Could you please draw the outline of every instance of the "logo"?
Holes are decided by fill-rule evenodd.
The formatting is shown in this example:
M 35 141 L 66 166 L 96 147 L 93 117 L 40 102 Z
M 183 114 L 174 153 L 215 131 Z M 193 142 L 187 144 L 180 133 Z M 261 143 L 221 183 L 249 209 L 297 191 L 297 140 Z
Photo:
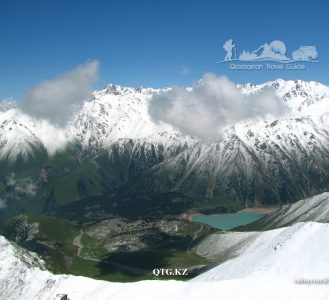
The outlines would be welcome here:
M 161 275 L 162 276 L 166 276 L 164 275 L 171 276 L 188 276 L 188 270 L 186 269 L 165 269 L 161 268 L 163 269 L 154 269 L 153 271 L 153 275 L 155 275 L 157 277 Z
M 264 69 L 264 65 L 268 69 L 306 69 L 305 63 L 313 63 L 318 62 L 318 53 L 316 48 L 314 45 L 310 46 L 301 46 L 292 52 L 290 56 L 287 53 L 287 48 L 284 42 L 277 40 L 273 41 L 270 43 L 265 43 L 261 45 L 256 49 L 252 51 L 243 50 L 238 56 L 236 46 L 231 38 L 222 45 L 226 53 L 223 61 L 220 61 L 216 63 L 223 63 L 230 62 L 230 69 Z M 272 62 L 272 64 L 236 64 L 233 62 Z

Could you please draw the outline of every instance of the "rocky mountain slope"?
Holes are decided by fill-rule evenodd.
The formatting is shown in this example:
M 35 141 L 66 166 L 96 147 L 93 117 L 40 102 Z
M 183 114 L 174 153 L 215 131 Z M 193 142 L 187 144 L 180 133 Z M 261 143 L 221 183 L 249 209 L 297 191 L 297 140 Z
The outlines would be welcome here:
M 327 223 L 329 222 L 329 193 L 325 191 L 325 193 L 301 200 L 291 204 L 283 205 L 280 209 L 269 215 L 253 223 L 243 226 L 239 227 L 239 230 L 265 230 L 283 227 L 299 222 L 313 221 Z
M 165 212 L 176 203 L 178 213 L 201 206 L 213 207 L 225 211 L 261 203 L 287 203 L 327 190 L 329 181 L 328 112 L 329 88 L 319 83 L 300 81 L 278 80 L 259 85 L 246 84 L 238 87 L 246 94 L 254 93 L 272 87 L 291 112 L 283 118 L 271 121 L 257 120 L 238 123 L 219 132 L 217 138 L 210 142 L 183 134 L 168 124 L 153 122 L 147 110 L 151 97 L 161 90 L 138 89 L 109 85 L 103 90 L 94 92 L 93 98 L 85 102 L 76 113 L 72 122 L 64 128 L 58 128 L 44 121 L 38 121 L 22 113 L 14 104 L 3 103 L 0 114 L 0 197 L 7 207 L 20 207 L 51 211 L 60 208 L 67 210 L 66 204 L 75 209 L 79 208 L 82 215 L 99 213 L 89 209 L 91 201 L 97 200 L 103 212 L 116 211 L 117 215 L 134 204 L 134 208 L 149 206 L 155 198 L 160 206 L 149 214 Z M 21 188 L 28 179 L 36 186 L 32 194 Z M 137 190 L 140 199 L 131 201 Z M 10 186 L 10 175 L 17 181 Z M 35 200 L 28 202 L 22 199 L 30 198 Z
M 266 222 L 267 224 L 265 228 L 277 227 L 281 227 L 289 225 L 298 222 L 303 222 L 311 220 L 314 221 L 328 223 L 329 221 L 329 193 L 327 192 L 322 194 L 314 196 L 310 198 L 301 200 L 295 203 L 287 205 L 282 206 L 280 210 L 269 216 L 262 222 Z

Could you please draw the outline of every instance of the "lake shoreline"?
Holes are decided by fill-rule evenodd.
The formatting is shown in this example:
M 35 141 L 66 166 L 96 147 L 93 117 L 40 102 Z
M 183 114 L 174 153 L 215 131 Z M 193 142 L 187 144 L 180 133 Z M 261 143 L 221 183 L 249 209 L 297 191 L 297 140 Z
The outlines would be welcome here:
M 254 211 L 240 211 L 236 213 L 226 214 L 209 215 L 197 214 L 192 218 L 192 222 L 207 224 L 207 225 L 220 230 L 227 231 L 237 227 L 249 224 L 254 222 L 264 217 L 264 214 L 261 214 Z
M 245 208 L 237 212 L 251 212 L 258 213 L 264 215 L 268 215 L 277 211 L 282 207 L 279 206 L 258 206 L 260 207 L 255 207 Z
M 237 227 L 246 225 L 254 222 L 280 209 L 280 206 L 259 206 L 255 207 L 251 207 L 242 209 L 234 213 L 226 213 L 204 214 L 195 211 L 191 211 L 188 213 L 182 214 L 181 217 L 188 221 L 193 222 L 204 224 L 220 230 L 227 231 Z
M 260 214 L 265 216 L 275 212 L 279 210 L 282 207 L 278 206 L 259 206 L 255 207 L 250 207 L 242 209 L 234 213 L 244 212 L 248 212 Z M 189 211 L 191 212 L 187 212 L 180 215 L 180 219 L 187 220 L 191 222 L 192 222 L 193 217 L 202 213 L 195 211 Z M 228 215 L 233 213 L 215 213 L 213 214 L 207 214 L 207 216 L 220 215 Z

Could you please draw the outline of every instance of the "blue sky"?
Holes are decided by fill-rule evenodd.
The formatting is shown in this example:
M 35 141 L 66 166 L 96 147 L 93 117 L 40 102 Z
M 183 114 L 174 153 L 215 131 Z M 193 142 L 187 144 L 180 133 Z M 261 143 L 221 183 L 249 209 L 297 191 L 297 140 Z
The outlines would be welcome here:
M 110 82 L 130 86 L 147 86 L 158 87 L 174 85 L 186 86 L 199 79 L 207 72 L 228 76 L 232 80 L 239 83 L 248 82 L 259 83 L 277 78 L 314 80 L 329 84 L 328 73 L 329 66 L 328 17 L 329 5 L 327 0 L 301 1 L 235 1 L 218 1 L 184 0 L 104 1 L 100 0 L 86 1 L 7 0 L 0 2 L 0 99 L 11 97 L 21 99 L 25 92 L 42 81 L 52 79 L 88 61 L 96 60 L 100 62 L 100 79 L 94 88 L 100 88 Z M 216 61 L 223 59 L 225 54 L 222 44 L 229 38 L 233 38 L 239 52 L 244 49 L 252 51 L 265 42 L 269 43 L 276 39 L 286 42 L 288 54 L 302 45 L 315 45 L 319 54 L 319 63 L 308 63 L 304 71 L 231 71 L 226 64 L 216 64 Z

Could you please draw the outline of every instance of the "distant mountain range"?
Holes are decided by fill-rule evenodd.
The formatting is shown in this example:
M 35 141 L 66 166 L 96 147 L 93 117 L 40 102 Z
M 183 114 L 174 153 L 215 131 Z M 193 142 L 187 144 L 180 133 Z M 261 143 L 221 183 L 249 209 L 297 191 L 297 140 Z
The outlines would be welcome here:
M 156 216 L 181 213 L 190 210 L 233 211 L 243 207 L 261 204 L 286 204 L 328 190 L 329 184 L 329 136 L 328 132 L 329 116 L 329 87 L 316 82 L 296 81 L 277 80 L 258 85 L 248 84 L 237 86 L 246 94 L 257 93 L 272 86 L 280 98 L 290 109 L 290 113 L 283 118 L 271 121 L 253 120 L 238 123 L 221 131 L 213 141 L 204 141 L 192 136 L 185 135 L 168 124 L 153 122 L 148 112 L 148 107 L 151 97 L 162 90 L 147 88 L 134 89 L 110 84 L 105 89 L 94 92 L 92 98 L 84 102 L 74 116 L 73 121 L 64 128 L 57 128 L 46 121 L 37 120 L 21 112 L 14 102 L 7 101 L 0 104 L 0 203 L 11 215 L 23 210 L 52 212 L 71 218 L 91 219 L 114 214 L 126 217 Z

